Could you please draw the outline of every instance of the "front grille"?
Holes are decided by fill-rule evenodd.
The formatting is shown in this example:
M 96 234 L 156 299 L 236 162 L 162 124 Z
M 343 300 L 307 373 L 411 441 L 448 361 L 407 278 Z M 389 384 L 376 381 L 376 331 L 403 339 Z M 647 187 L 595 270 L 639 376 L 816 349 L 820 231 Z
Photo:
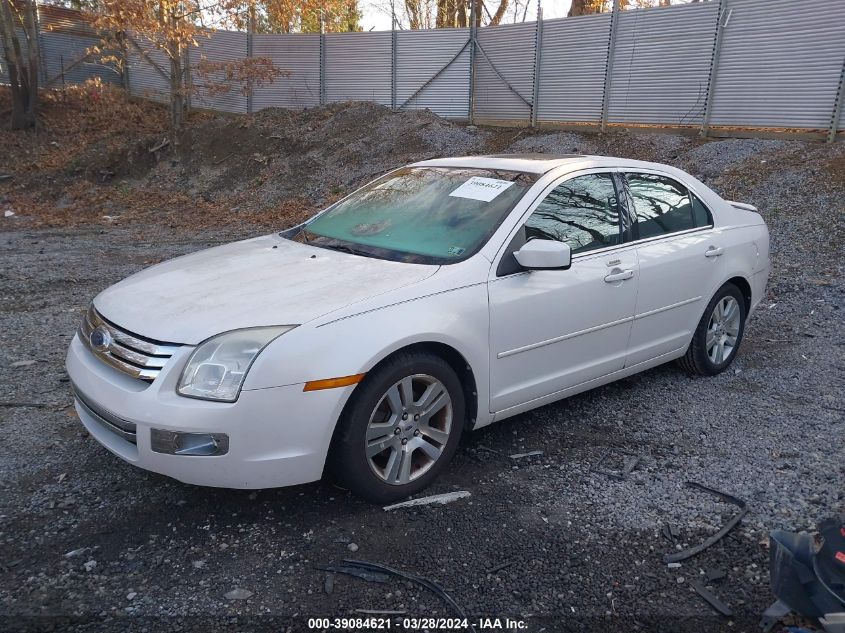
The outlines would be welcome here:
M 102 317 L 91 304 L 79 328 L 79 339 L 97 358 L 116 369 L 133 377 L 149 382 L 154 380 L 170 358 L 180 346 L 172 343 L 164 343 L 127 332 Z M 96 339 L 101 345 L 91 341 L 96 330 Z
M 79 392 L 79 390 L 72 384 L 73 393 L 76 400 L 84 411 L 102 427 L 134 445 L 137 445 L 136 434 L 136 424 L 123 419 L 97 405 L 91 401 L 85 396 Z

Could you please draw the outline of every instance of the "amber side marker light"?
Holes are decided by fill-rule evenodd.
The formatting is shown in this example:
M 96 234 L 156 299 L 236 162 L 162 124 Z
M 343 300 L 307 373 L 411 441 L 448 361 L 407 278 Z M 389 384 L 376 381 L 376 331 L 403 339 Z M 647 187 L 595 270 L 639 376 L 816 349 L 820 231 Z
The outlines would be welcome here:
M 303 391 L 305 392 L 329 389 L 343 387 L 356 384 L 360 382 L 366 374 L 362 373 L 354 375 L 342 377 L 312 381 L 305 383 Z

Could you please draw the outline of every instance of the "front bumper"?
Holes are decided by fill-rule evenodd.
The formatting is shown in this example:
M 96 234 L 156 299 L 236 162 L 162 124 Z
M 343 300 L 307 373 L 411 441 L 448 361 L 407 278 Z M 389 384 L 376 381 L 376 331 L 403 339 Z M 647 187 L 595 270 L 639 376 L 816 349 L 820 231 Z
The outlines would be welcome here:
M 191 484 L 228 488 L 255 489 L 294 485 L 318 480 L 321 476 L 335 424 L 353 387 L 303 393 L 303 384 L 243 391 L 235 403 L 220 403 L 182 397 L 175 393 L 179 375 L 193 348 L 181 347 L 153 382 L 147 383 L 130 377 L 101 362 L 74 336 L 68 351 L 66 367 L 75 391 L 81 396 L 74 400 L 77 414 L 89 433 L 110 451 L 131 464 Z M 179 432 L 224 433 L 230 438 L 228 454 L 216 456 L 173 455 L 152 452 L 149 432 L 154 428 Z M 134 444 L 131 434 L 134 424 Z

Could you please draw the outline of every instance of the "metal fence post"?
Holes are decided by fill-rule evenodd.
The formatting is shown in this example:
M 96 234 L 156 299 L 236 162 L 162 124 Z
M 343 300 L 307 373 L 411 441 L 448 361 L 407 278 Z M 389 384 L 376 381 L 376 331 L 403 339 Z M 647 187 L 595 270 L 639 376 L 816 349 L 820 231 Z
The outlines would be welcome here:
M 531 127 L 536 127 L 537 123 L 539 99 L 541 63 L 542 31 L 543 18 L 542 17 L 542 8 L 538 1 L 538 7 L 536 28 L 535 35 L 535 53 L 533 83 L 533 92 L 531 110 Z
M 606 73 L 603 94 L 601 118 L 601 131 L 604 132 L 607 126 L 611 81 L 612 77 L 613 61 L 616 35 L 620 9 L 619 0 L 613 0 L 610 30 L 606 68 Z
M 191 111 L 192 107 L 192 102 L 193 82 L 191 65 L 190 46 L 186 46 L 185 49 L 183 62 L 183 66 L 185 93 L 185 106 L 187 111 Z
M 845 59 L 843 59 L 843 66 L 840 75 L 839 85 L 834 103 L 834 107 L 827 139 L 827 143 L 834 143 L 836 136 L 839 122 L 843 109 L 843 102 L 845 102 Z
M 394 2 L 393 0 L 391 2 L 391 66 L 391 109 L 395 111 L 397 108 L 397 41 L 396 20 Z
M 321 9 L 320 16 L 319 56 L 319 105 L 325 105 L 326 100 L 325 81 L 325 47 L 325 33 L 323 17 L 323 13 Z
M 253 58 L 253 53 L 255 22 L 255 6 L 254 2 L 250 2 L 248 10 L 249 11 L 248 18 L 246 40 L 246 58 Z M 247 101 L 246 108 L 248 113 L 253 113 L 254 106 L 253 101 L 253 86 L 251 80 L 247 87 L 247 93 L 246 97 Z
M 720 54 L 722 46 L 723 34 L 730 16 L 728 5 L 728 0 L 719 0 L 719 5 L 717 13 L 717 22 L 707 87 L 704 110 L 700 135 L 706 138 L 709 132 L 710 119 L 714 97 Z
M 44 44 L 41 25 L 41 16 L 39 4 L 33 0 L 35 12 L 35 28 L 39 54 L 38 65 L 42 75 L 42 81 L 46 87 L 48 79 L 48 62 L 47 58 L 48 54 Z
M 470 57 L 469 64 L 469 84 L 468 107 L 468 118 L 469 124 L 474 124 L 475 79 L 476 26 L 476 0 L 471 0 L 470 17 L 470 33 L 469 38 L 470 48 L 469 53 Z

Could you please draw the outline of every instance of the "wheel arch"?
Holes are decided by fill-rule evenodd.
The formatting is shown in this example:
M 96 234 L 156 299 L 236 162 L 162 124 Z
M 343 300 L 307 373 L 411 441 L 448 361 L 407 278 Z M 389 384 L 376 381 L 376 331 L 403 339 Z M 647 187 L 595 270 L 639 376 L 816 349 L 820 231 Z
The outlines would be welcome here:
M 476 373 L 463 354 L 453 346 L 443 342 L 427 340 L 409 343 L 385 353 L 373 363 L 367 371 L 367 375 L 400 354 L 419 352 L 425 352 L 433 354 L 443 359 L 455 372 L 462 385 L 466 409 L 466 414 L 464 430 L 472 430 L 477 420 L 479 401 Z M 359 383 L 346 399 L 341 416 L 345 413 L 350 404 L 354 400 L 353 396 L 362 383 Z
M 403 353 L 426 352 L 436 355 L 448 363 L 457 375 L 463 388 L 466 411 L 465 425 L 464 430 L 470 430 L 474 427 L 478 414 L 478 391 L 475 373 L 471 366 L 462 353 L 452 346 L 442 342 L 432 341 L 422 341 L 408 344 L 393 351 L 381 358 L 369 371 L 373 371 L 396 356 Z
M 475 374 L 471 366 L 462 353 L 452 346 L 442 342 L 430 341 L 421 341 L 404 345 L 387 353 L 374 363 L 366 373 L 369 374 L 398 355 L 406 353 L 425 352 L 433 354 L 441 358 L 448 363 L 456 373 L 462 385 L 466 409 L 466 416 L 463 431 L 473 430 L 477 419 L 479 398 Z M 341 425 L 338 423 L 343 417 L 354 401 L 355 392 L 362 386 L 359 382 L 347 397 L 334 427 L 328 449 L 326 465 L 334 449 Z
M 740 290 L 745 302 L 746 314 L 749 314 L 752 304 L 752 289 L 749 281 L 744 277 L 740 275 L 737 275 L 732 277 L 723 283 L 716 292 L 728 283 L 735 285 Z

